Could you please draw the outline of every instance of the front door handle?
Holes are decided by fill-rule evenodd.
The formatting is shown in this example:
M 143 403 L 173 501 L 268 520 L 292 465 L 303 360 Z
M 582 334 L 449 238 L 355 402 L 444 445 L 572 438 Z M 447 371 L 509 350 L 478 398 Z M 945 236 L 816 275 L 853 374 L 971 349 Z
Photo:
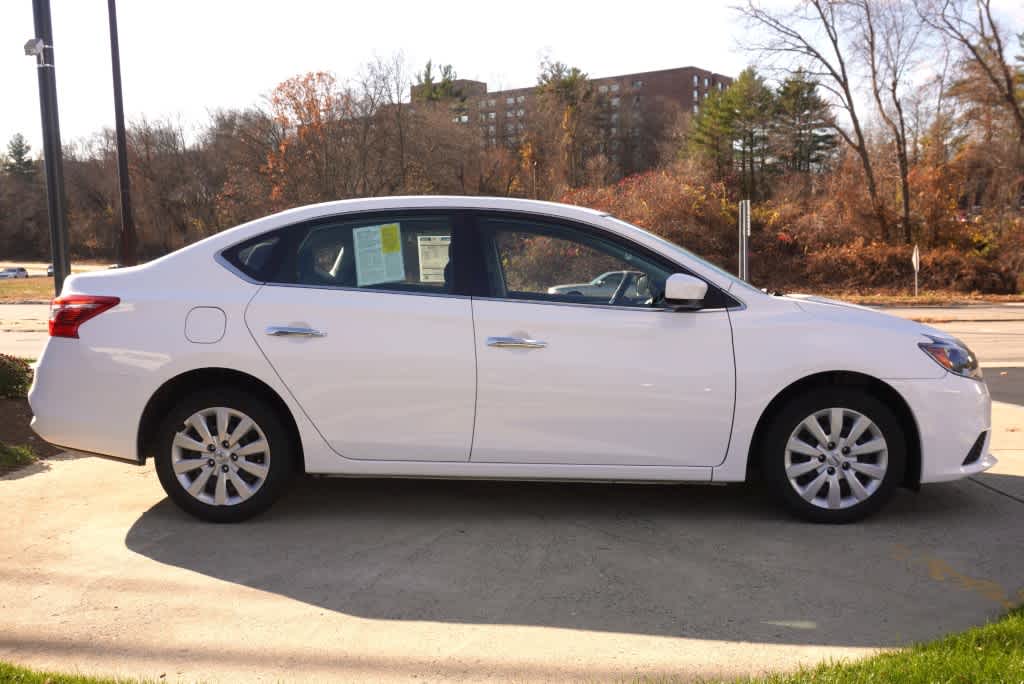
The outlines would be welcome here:
M 265 331 L 266 335 L 284 337 L 282 336 L 303 337 L 325 337 L 326 333 L 322 331 L 311 328 L 304 327 L 282 326 L 268 326 Z
M 516 337 L 487 337 L 487 345 L 492 347 L 503 348 L 538 349 L 547 347 L 547 342 L 532 339 Z

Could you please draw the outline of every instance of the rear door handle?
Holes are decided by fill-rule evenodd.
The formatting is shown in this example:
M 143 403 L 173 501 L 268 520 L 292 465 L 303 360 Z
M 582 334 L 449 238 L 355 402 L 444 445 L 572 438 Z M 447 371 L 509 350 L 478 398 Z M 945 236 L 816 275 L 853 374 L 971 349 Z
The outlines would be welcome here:
M 311 328 L 304 327 L 282 326 L 268 326 L 265 331 L 266 334 L 272 336 L 312 337 L 325 337 L 326 333 L 322 331 Z
M 487 337 L 487 345 L 492 347 L 503 348 L 538 349 L 547 347 L 547 343 L 543 341 L 526 338 L 514 337 Z

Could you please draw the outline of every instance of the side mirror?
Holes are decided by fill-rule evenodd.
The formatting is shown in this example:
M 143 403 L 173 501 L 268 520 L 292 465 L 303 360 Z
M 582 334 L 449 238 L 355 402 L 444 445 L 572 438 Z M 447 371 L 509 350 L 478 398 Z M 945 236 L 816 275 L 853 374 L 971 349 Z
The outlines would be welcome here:
M 699 309 L 707 293 L 708 287 L 707 283 L 700 279 L 686 274 L 676 273 L 669 276 L 665 283 L 664 299 L 667 305 L 679 309 Z

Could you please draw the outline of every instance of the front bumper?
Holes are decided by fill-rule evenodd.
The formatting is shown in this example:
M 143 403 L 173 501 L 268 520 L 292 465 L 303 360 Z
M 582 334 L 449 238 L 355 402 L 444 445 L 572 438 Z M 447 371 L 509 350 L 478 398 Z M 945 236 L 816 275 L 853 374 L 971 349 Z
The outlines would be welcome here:
M 889 381 L 890 385 L 904 397 L 916 421 L 921 443 L 921 483 L 952 481 L 982 472 L 994 466 L 997 461 L 989 451 L 991 436 L 991 399 L 985 383 L 947 373 L 944 377 L 934 380 Z M 979 456 L 972 462 L 964 463 L 982 432 L 986 433 Z

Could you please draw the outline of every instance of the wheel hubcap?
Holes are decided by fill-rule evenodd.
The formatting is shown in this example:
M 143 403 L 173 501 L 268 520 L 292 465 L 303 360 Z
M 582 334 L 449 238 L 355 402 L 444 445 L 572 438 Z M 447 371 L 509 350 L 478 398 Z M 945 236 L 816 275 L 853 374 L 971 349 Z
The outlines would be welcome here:
M 818 507 L 828 509 L 842 509 L 851 507 L 869 498 L 878 490 L 887 472 L 888 456 L 887 446 L 883 434 L 876 424 L 865 415 L 849 408 L 828 408 L 812 414 L 799 423 L 790 435 L 785 451 L 784 465 L 789 483 L 804 500 Z
M 271 457 L 269 442 L 259 425 L 246 414 L 228 407 L 212 407 L 198 411 L 185 420 L 181 429 L 175 434 L 172 445 L 172 466 L 177 480 L 190 495 L 208 505 L 227 506 L 239 504 L 253 496 L 266 481 Z

